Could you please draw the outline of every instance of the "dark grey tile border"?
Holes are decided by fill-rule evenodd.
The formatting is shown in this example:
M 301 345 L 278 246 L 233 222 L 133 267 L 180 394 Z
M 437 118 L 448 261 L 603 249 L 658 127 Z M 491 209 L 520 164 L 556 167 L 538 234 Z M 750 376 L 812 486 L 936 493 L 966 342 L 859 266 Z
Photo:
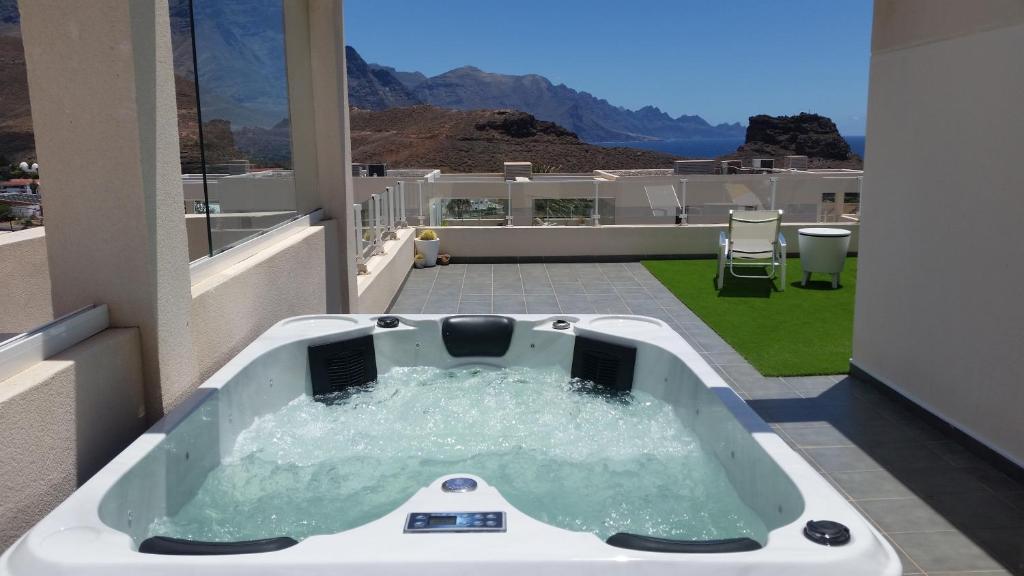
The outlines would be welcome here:
M 1024 484 L 1024 467 L 1020 467 L 1015 463 L 959 428 L 933 413 L 883 382 L 851 361 L 850 366 L 850 376 L 874 386 L 888 397 L 896 401 L 919 419 L 948 436 L 954 439 L 969 451 L 1018 483 Z

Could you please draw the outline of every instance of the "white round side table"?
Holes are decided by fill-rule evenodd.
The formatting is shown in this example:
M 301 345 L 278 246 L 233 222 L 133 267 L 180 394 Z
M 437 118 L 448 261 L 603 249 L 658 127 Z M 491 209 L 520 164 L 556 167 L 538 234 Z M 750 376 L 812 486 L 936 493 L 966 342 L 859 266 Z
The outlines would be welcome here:
M 850 230 L 835 228 L 800 228 L 798 234 L 800 256 L 803 273 L 802 285 L 806 286 L 812 272 L 832 274 L 832 287 L 837 289 L 847 253 L 851 234 Z

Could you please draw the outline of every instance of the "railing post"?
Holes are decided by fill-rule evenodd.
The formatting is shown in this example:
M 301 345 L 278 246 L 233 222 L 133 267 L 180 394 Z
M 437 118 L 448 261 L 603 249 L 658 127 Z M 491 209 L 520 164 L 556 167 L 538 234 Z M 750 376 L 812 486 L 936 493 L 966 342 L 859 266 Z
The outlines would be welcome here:
M 356 258 L 357 262 L 357 273 L 363 273 L 365 267 L 364 230 L 362 224 L 362 205 L 356 202 L 353 206 L 354 227 L 357 252 Z
M 680 179 L 681 190 L 681 197 L 677 199 L 679 206 L 679 212 L 676 224 L 688 224 L 687 219 L 686 203 L 688 179 L 682 178 L 684 179 Z
M 774 176 L 769 178 L 770 184 L 771 193 L 770 200 L 770 209 L 775 211 L 776 199 L 776 195 L 778 178 Z
M 600 182 L 596 180 L 594 182 L 594 196 L 592 216 L 592 224 L 595 228 L 600 226 L 599 201 L 599 188 Z
M 513 226 L 512 205 L 512 181 L 507 181 L 507 196 L 506 219 L 506 227 L 510 227 Z
M 392 232 L 397 229 L 398 215 L 397 188 L 389 187 L 388 191 L 389 199 L 389 230 Z
M 381 220 L 381 199 L 379 194 L 371 194 L 371 209 L 370 222 L 372 233 L 372 243 L 374 247 L 372 253 L 377 253 L 382 244 L 380 228 Z
M 405 181 L 398 181 L 399 188 L 398 203 L 399 204 L 398 213 L 399 213 L 398 224 L 399 228 L 406 228 L 408 224 L 406 210 L 405 198 L 406 194 L 405 189 Z
M 863 176 L 857 176 L 858 184 L 858 210 L 856 218 L 858 223 L 860 221 L 861 215 L 863 212 L 863 205 L 864 201 L 862 191 L 863 193 Z
M 423 199 L 423 182 L 418 180 L 418 198 L 417 202 L 418 210 L 418 224 L 421 228 L 424 224 Z
M 391 187 L 385 187 L 384 197 L 385 225 L 385 233 L 388 234 L 394 230 L 394 206 L 393 191 Z

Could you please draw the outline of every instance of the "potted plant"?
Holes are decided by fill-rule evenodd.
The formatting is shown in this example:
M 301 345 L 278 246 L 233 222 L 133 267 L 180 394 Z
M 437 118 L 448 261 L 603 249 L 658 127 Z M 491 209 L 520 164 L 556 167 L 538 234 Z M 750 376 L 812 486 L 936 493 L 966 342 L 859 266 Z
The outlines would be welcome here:
M 416 252 L 423 255 L 424 259 L 424 266 L 429 267 L 433 267 L 436 263 L 439 251 L 440 241 L 436 233 L 431 229 L 424 229 L 414 241 Z
M 425 267 L 425 259 L 422 253 L 417 252 L 414 257 L 414 267 L 419 269 Z

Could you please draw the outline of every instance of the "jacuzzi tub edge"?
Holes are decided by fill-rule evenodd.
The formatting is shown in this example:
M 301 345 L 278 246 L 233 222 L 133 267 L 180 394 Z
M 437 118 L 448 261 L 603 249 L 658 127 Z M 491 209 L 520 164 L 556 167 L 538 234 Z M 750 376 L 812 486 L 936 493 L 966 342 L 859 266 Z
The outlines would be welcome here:
M 139 438 L 0 556 L 0 575 L 49 574 L 254 574 L 298 570 L 311 574 L 330 574 L 342 567 L 352 573 L 441 575 L 473 565 L 485 566 L 492 575 L 515 574 L 534 567 L 564 574 L 627 574 L 643 563 L 647 574 L 676 573 L 685 566 L 686 574 L 894 575 L 902 572 L 898 558 L 884 538 L 831 486 L 763 422 L 694 349 L 665 324 L 652 318 L 606 315 L 507 315 L 517 321 L 512 345 L 504 358 L 455 358 L 445 354 L 438 329 L 446 315 L 399 315 L 401 326 L 388 329 L 374 326 L 379 315 L 314 316 L 287 319 L 273 326 L 201 385 L 194 394 Z M 690 419 L 706 447 L 714 450 L 737 491 L 770 527 L 764 547 L 754 551 L 718 554 L 670 554 L 616 548 L 589 533 L 573 532 L 545 524 L 517 511 L 480 477 L 480 490 L 453 501 L 439 490 L 441 479 L 417 492 L 402 506 L 371 523 L 335 534 L 312 536 L 289 548 L 271 553 L 224 556 L 163 556 L 138 553 L 139 525 L 159 510 L 185 498 L 187 490 L 176 485 L 199 482 L 222 451 L 252 419 L 293 397 L 279 371 L 303 363 L 295 358 L 282 362 L 291 349 L 365 334 L 381 340 L 376 361 L 382 369 L 418 363 L 448 367 L 467 364 L 522 365 L 534 361 L 566 364 L 576 335 L 637 347 L 638 372 L 644 375 L 636 385 L 672 404 L 680 418 Z M 446 534 L 441 546 L 436 535 L 408 535 L 394 530 L 414 508 L 486 509 L 499 504 L 509 511 L 509 531 L 500 535 Z M 848 544 L 832 548 L 813 543 L 802 534 L 807 520 L 834 520 L 849 526 L 853 537 Z M 192 446 L 193 457 L 181 481 L 167 482 L 167 462 Z M 165 473 L 162 479 L 153 473 L 151 485 L 135 481 L 147 466 Z M 570 330 L 555 330 L 550 323 L 561 317 L 573 323 Z M 192 417 L 208 424 L 184 429 L 181 424 Z M 196 438 L 174 437 L 179 428 Z M 530 347 L 530 340 L 543 341 L 543 346 Z

